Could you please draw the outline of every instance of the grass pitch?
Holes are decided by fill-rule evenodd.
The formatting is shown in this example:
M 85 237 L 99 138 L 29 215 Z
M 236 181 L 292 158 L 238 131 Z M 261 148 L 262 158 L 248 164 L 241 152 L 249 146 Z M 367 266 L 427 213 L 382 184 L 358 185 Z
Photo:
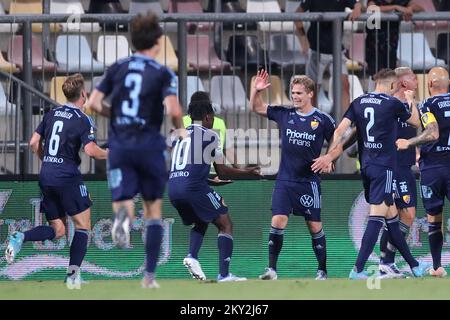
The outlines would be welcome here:
M 368 289 L 367 281 L 351 281 L 347 279 L 329 279 L 325 281 L 316 281 L 312 279 L 285 279 L 274 281 L 249 280 L 245 282 L 229 283 L 202 282 L 195 280 L 159 280 L 160 289 L 141 289 L 139 280 L 93 280 L 82 286 L 80 290 L 68 290 L 62 281 L 0 281 L 0 299 L 41 299 L 45 300 L 78 299 L 121 299 L 182 300 L 207 300 L 211 299 L 230 300 L 269 300 L 341 299 L 450 299 L 450 278 L 439 279 L 433 278 L 424 278 L 422 279 L 405 279 L 381 280 L 379 289 Z

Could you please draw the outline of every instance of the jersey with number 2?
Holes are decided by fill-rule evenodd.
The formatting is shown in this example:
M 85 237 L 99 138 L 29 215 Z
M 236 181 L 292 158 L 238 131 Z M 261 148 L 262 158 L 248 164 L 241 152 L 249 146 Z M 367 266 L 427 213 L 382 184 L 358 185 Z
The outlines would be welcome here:
M 405 122 L 410 118 L 411 114 L 403 102 L 392 96 L 379 93 L 368 93 L 359 97 L 352 102 L 344 116 L 357 125 L 357 131 L 358 147 L 361 166 L 362 169 L 370 165 L 382 166 L 395 169 L 397 160 L 397 149 L 395 143 L 397 138 L 398 124 L 398 120 Z

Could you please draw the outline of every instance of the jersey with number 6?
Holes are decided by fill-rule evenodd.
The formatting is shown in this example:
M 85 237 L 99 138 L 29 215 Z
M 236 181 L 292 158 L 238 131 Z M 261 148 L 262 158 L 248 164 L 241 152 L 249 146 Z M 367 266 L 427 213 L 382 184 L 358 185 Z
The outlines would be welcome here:
M 450 93 L 445 93 L 447 94 L 437 95 L 426 99 L 423 103 L 419 105 L 419 109 L 421 117 L 422 127 L 424 128 L 431 122 L 437 121 L 439 129 L 439 139 L 436 141 L 421 145 L 420 168 L 421 170 L 445 166 L 450 166 Z
M 40 184 L 47 186 L 61 186 L 75 184 L 82 181 L 81 173 L 78 168 L 81 162 L 79 154 L 81 147 L 95 140 L 95 128 L 90 117 L 83 113 L 79 108 L 69 105 L 65 105 L 51 110 L 44 116 L 42 121 L 35 131 L 43 137 L 44 141 L 44 155 L 40 172 Z
M 177 79 L 174 72 L 145 55 L 135 54 L 127 58 L 118 61 L 109 68 L 104 78 L 96 89 L 111 97 L 111 114 L 109 132 L 109 147 L 138 148 L 145 146 L 151 146 L 155 144 L 155 137 L 160 137 L 160 128 L 163 120 L 164 110 L 163 101 L 165 97 L 177 94 Z
M 382 166 L 395 169 L 397 165 L 397 151 L 395 143 L 397 138 L 398 120 L 405 122 L 410 118 L 411 114 L 404 103 L 392 96 L 379 93 L 368 93 L 359 97 L 352 102 L 344 116 L 352 122 L 356 124 L 359 155 L 362 169 L 370 165 Z

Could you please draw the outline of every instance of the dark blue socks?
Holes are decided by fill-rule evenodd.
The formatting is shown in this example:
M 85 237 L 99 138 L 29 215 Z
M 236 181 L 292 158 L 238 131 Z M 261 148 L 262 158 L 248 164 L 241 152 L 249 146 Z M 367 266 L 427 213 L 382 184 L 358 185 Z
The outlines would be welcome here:
M 76 229 L 74 235 L 71 245 L 70 250 L 70 257 L 69 266 L 76 266 L 80 267 L 87 251 L 88 239 L 89 230 L 83 229 Z
M 49 226 L 38 226 L 34 228 L 25 232 L 24 233 L 24 242 L 31 241 L 39 241 L 52 240 L 55 238 L 56 234 L 53 228 Z
M 190 237 L 189 256 L 191 257 L 198 260 L 198 254 L 202 244 L 204 236 L 207 230 L 208 224 L 206 223 L 196 223 L 192 228 L 190 233 Z
M 277 269 L 277 260 L 282 248 L 283 242 L 284 229 L 274 228 L 276 227 L 271 227 L 270 233 L 269 236 L 269 267 L 275 270 Z
M 411 268 L 418 266 L 418 262 L 412 255 L 406 242 L 404 235 L 400 230 L 399 221 L 399 217 L 398 215 L 393 218 L 385 219 L 387 227 L 389 233 L 389 237 L 393 244 L 399 251 L 405 260 Z
M 152 274 L 155 272 L 160 252 L 160 250 L 163 234 L 162 219 L 152 219 L 146 221 L 145 224 L 147 228 L 146 237 L 146 244 L 145 248 L 146 252 L 146 272 Z
M 441 268 L 441 254 L 443 245 L 442 222 L 431 222 L 433 223 L 429 223 L 429 228 L 428 235 L 431 255 L 432 255 L 433 262 L 433 266 L 434 270 L 437 270 L 440 266 Z
M 318 270 L 322 270 L 326 273 L 327 272 L 326 265 L 326 240 L 325 235 L 323 231 L 323 229 L 322 228 L 319 232 L 311 234 L 312 240 L 312 246 L 318 262 Z
M 228 276 L 229 272 L 229 267 L 233 250 L 233 238 L 231 235 L 223 233 L 219 233 L 218 236 L 219 261 L 219 272 L 222 277 L 224 277 Z
M 369 216 L 369 218 L 364 235 L 361 241 L 361 245 L 355 265 L 357 273 L 362 272 L 364 269 L 365 264 L 373 250 L 378 239 L 379 233 L 384 223 L 384 216 Z

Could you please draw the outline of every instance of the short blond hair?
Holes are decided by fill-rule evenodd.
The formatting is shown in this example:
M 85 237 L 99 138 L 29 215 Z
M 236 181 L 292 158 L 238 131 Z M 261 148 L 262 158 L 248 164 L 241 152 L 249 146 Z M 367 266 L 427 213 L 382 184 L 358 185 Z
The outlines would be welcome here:
M 315 82 L 310 78 L 304 75 L 299 75 L 301 76 L 294 76 L 292 80 L 290 85 L 291 89 L 292 89 L 294 85 L 299 84 L 304 86 L 307 93 L 314 92 L 315 90 Z
M 62 90 L 66 98 L 69 102 L 74 102 L 78 100 L 80 98 L 82 90 L 84 89 L 84 78 L 79 72 L 75 74 L 67 77 L 62 86 Z

